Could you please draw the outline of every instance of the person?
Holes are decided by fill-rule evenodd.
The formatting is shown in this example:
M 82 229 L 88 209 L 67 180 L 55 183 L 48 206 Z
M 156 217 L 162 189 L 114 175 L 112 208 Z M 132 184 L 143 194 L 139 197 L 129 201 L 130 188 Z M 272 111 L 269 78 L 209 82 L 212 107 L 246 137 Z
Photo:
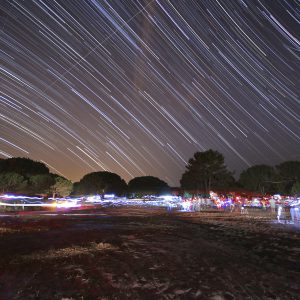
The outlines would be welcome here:
M 271 210 L 271 214 L 275 214 L 275 210 L 276 204 L 275 200 L 272 196 L 269 201 Z
M 295 206 L 295 219 L 298 221 L 296 222 L 300 222 L 300 197 L 298 198 L 297 199 L 297 204 Z
M 266 200 L 263 198 L 261 201 L 261 205 L 264 212 L 266 209 Z
M 232 199 L 231 198 L 230 208 L 230 212 L 233 212 L 235 204 L 234 200 Z
M 300 220 L 300 211 L 299 213 L 300 207 L 300 198 L 297 198 L 293 200 L 290 204 L 290 213 L 293 224 L 295 221 L 295 219 L 298 223 Z
M 286 220 L 285 216 L 285 212 L 284 201 L 285 200 L 281 199 L 279 201 L 277 215 L 277 219 L 279 223 L 281 223 L 280 219 Z

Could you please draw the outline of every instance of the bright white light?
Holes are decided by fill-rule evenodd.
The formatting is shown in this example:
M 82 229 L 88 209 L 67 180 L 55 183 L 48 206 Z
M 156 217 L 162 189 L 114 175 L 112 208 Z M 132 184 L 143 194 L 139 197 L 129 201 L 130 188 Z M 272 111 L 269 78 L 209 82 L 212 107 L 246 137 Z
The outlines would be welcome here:
M 101 202 L 101 196 L 99 195 L 93 195 L 95 196 L 91 196 L 87 197 L 87 200 L 85 201 L 89 202 L 98 203 L 96 202 Z
M 115 198 L 115 194 L 104 194 L 104 199 L 114 199 Z
M 7 194 L 0 196 L 0 198 L 9 199 L 26 199 L 37 200 L 41 200 L 44 198 L 42 197 L 33 197 L 18 195 L 10 195 Z
M 60 203 L 57 203 L 56 206 L 58 208 L 70 208 L 77 207 L 81 207 L 81 204 L 79 204 L 72 202 L 64 202 Z

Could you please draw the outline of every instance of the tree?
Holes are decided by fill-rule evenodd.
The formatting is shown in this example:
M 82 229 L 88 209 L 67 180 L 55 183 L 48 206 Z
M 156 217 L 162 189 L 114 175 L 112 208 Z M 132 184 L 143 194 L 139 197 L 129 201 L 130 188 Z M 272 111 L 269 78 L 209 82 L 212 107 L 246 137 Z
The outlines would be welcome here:
M 122 195 L 126 192 L 127 186 L 126 182 L 118 175 L 114 173 L 104 171 L 102 172 L 93 172 L 86 175 L 79 181 L 79 184 L 76 184 L 76 189 L 83 194 L 95 194 L 114 193 L 118 195 Z
M 23 192 L 26 188 L 28 183 L 26 179 L 21 175 L 18 174 L 14 172 L 10 172 L 6 173 L 0 173 L 0 189 L 2 193 L 8 192 L 10 193 L 14 193 Z
M 278 174 L 278 187 L 281 193 L 285 194 L 289 194 L 290 193 L 293 186 L 296 182 L 300 182 L 300 161 L 286 161 L 276 166 L 276 170 Z
M 136 177 L 129 181 L 128 186 L 128 190 L 130 193 L 139 194 L 140 196 L 145 195 L 157 195 L 171 191 L 170 190 L 170 188 L 167 183 L 160 179 L 156 177 L 150 176 L 142 176 L 140 177 Z
M 298 181 L 294 183 L 291 189 L 291 195 L 299 196 L 300 194 L 300 181 Z
M 180 181 L 182 188 L 187 189 L 192 189 L 197 191 L 203 190 L 207 193 L 213 188 L 219 188 L 221 180 L 223 183 L 223 189 L 229 184 L 233 184 L 234 180 L 231 172 L 229 172 L 224 164 L 224 158 L 222 154 L 217 151 L 211 150 L 200 152 L 196 152 L 193 157 L 194 158 L 189 159 L 188 164 L 185 169 L 187 169 L 183 175 Z
M 273 186 L 276 180 L 276 174 L 274 168 L 270 166 L 266 165 L 255 165 L 243 171 L 240 175 L 239 182 L 242 187 L 248 190 L 249 190 L 262 193 L 273 193 L 276 189 L 277 188 Z
M 21 192 L 29 194 L 47 194 L 54 191 L 63 196 L 69 195 L 72 188 L 72 182 L 58 175 L 50 173 L 48 167 L 43 163 L 32 160 L 28 158 L 24 158 L 16 157 L 17 158 L 0 159 L 0 192 Z
M 232 172 L 227 171 L 229 172 L 222 174 L 214 176 L 214 183 L 213 188 L 219 190 L 225 190 L 231 188 L 236 188 L 237 186 L 237 184 Z
M 53 177 L 49 174 L 40 174 L 38 175 L 34 175 L 29 177 L 30 188 L 30 192 L 34 194 L 47 194 L 50 192 L 50 188 L 54 183 L 55 181 Z
M 80 182 L 74 182 L 73 185 L 72 190 L 70 194 L 70 195 L 74 196 L 75 195 L 83 195 L 84 193 L 81 189 Z
M 51 193 L 52 191 L 53 197 L 58 196 L 64 197 L 69 196 L 73 188 L 73 183 L 69 180 L 61 176 L 59 176 L 55 174 L 53 174 L 54 180 L 55 181 L 54 183 L 50 188 Z
M 27 177 L 34 175 L 43 174 L 49 174 L 49 170 L 44 163 L 34 161 L 28 158 L 12 157 L 14 158 L 11 158 L 0 160 L 0 173 L 4 173 L 13 172 L 21 175 Z

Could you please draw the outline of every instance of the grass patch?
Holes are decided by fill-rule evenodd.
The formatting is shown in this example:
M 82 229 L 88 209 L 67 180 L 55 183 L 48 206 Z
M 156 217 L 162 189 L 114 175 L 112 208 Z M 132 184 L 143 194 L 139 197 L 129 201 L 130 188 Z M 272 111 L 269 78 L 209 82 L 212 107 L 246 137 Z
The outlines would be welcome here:
M 0 227 L 0 234 L 14 233 L 20 231 L 20 230 L 13 229 L 4 227 Z
M 67 258 L 84 255 L 88 255 L 96 252 L 112 250 L 117 250 L 118 248 L 108 243 L 102 243 L 104 242 L 97 243 L 93 242 L 86 246 L 74 246 L 58 249 L 53 249 L 46 251 L 48 252 L 41 251 L 37 252 L 27 255 L 23 255 L 14 261 L 16 262 L 23 261 L 30 261 L 37 260 L 39 261 L 56 259 Z

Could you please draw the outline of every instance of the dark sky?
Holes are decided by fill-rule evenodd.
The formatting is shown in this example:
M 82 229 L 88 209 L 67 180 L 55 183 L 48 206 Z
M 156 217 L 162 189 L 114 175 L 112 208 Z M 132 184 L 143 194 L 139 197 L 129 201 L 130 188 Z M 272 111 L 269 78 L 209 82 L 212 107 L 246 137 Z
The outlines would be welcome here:
M 52 171 L 75 181 L 90 172 L 107 170 L 118 174 L 127 181 L 136 176 L 150 175 L 159 177 L 175 187 L 178 183 L 187 161 L 195 152 L 213 149 L 223 153 L 228 168 L 237 173 L 251 165 L 264 163 L 274 165 L 286 160 L 300 160 L 300 62 L 300 1 L 194 0 L 113 0 L 55 0 L 41 1 L 1 0 L 0 8 L 0 158 L 16 156 L 27 157 L 45 162 Z

